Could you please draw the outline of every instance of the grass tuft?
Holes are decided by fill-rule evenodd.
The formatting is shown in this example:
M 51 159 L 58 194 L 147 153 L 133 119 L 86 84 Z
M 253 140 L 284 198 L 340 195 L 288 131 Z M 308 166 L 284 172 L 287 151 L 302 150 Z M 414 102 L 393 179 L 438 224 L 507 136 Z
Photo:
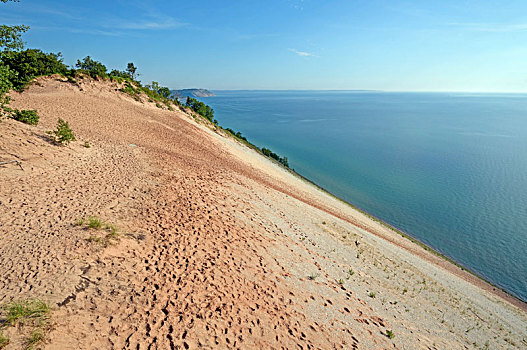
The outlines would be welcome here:
M 314 280 L 320 275 L 316 274 L 312 274 L 308 276 L 309 280 Z
M 394 334 L 392 330 L 388 330 L 386 331 L 386 335 L 389 339 L 393 339 L 395 335 Z
M 36 329 L 38 330 L 34 330 L 31 336 L 31 337 L 28 338 L 27 343 L 27 349 L 33 349 L 35 345 L 44 340 L 44 333 L 40 330 Z
M 101 220 L 95 217 L 89 217 L 88 220 L 88 228 L 98 230 L 102 228 L 103 224 Z
M 79 219 L 73 224 L 76 226 L 81 226 L 86 225 L 88 229 L 99 230 L 103 230 L 108 232 L 104 238 L 94 235 L 90 235 L 87 239 L 88 242 L 104 243 L 105 246 L 109 244 L 111 239 L 119 239 L 119 234 L 118 229 L 115 225 L 105 222 L 98 218 L 94 216 L 90 216 L 84 219 Z
M 370 292 L 369 295 L 369 297 L 374 298 L 376 297 L 376 293 L 374 292 Z
M 0 333 L 0 349 L 2 349 L 8 345 L 9 343 L 9 338 L 6 336 L 1 332 Z
M 13 302 L 4 307 L 6 314 L 6 322 L 11 325 L 15 325 L 19 321 L 32 318 L 35 319 L 42 319 L 47 317 L 50 311 L 49 306 L 45 303 L 41 301 L 37 300 L 29 300 L 31 301 Z

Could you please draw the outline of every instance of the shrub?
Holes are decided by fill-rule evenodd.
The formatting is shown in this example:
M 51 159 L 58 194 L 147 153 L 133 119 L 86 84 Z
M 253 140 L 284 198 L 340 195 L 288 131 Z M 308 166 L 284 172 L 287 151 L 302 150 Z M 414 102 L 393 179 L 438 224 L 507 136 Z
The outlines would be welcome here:
M 69 74 L 69 68 L 63 63 L 63 59 L 60 53 L 46 53 L 36 49 L 29 49 L 22 51 L 8 51 L 0 53 L 0 61 L 11 70 L 17 73 L 12 76 L 10 80 L 14 88 L 20 91 L 35 77 L 44 75 L 59 74 L 66 76 Z
M 16 120 L 27 124 L 33 125 L 37 125 L 39 120 L 39 117 L 36 110 L 21 110 L 15 109 L 11 117 Z
M 54 140 L 57 144 L 66 145 L 70 142 L 76 140 L 75 136 L 68 123 L 60 118 L 58 120 L 58 124 L 56 130 L 55 130 L 49 133 L 54 135 Z
M 77 60 L 76 67 L 84 71 L 89 74 L 92 78 L 102 77 L 106 77 L 107 75 L 107 69 L 105 65 L 100 62 L 93 60 L 89 55 L 82 60 L 83 61 Z
M 9 97 L 5 95 L 14 87 L 11 81 L 16 74 L 16 73 L 7 66 L 0 63 L 0 108 L 5 107 L 3 106 L 9 102 Z
M 188 96 L 186 102 L 185 106 L 189 107 L 195 112 L 199 114 L 207 119 L 212 122 L 214 118 L 214 111 L 211 107 L 196 99 L 192 98 Z
M 263 148 L 262 147 L 261 152 L 268 157 L 272 158 L 276 160 L 286 167 L 289 167 L 289 165 L 287 157 L 281 157 L 275 153 L 271 151 L 272 150 L 266 148 Z
M 110 72 L 110 78 L 118 78 L 126 80 L 132 80 L 132 76 L 127 72 L 121 71 L 115 69 Z
M 120 91 L 130 95 L 131 96 L 136 100 L 140 101 L 139 94 L 140 94 L 140 90 L 138 88 L 134 87 L 134 85 L 128 81 L 125 81 L 124 85 L 120 90 Z
M 388 330 L 386 331 L 386 335 L 389 339 L 393 339 L 395 335 L 394 334 L 392 330 Z

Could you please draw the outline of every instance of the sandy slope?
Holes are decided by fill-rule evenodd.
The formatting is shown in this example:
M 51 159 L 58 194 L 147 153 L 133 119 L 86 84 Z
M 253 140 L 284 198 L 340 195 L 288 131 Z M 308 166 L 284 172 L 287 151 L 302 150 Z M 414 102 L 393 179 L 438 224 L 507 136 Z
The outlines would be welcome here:
M 218 348 L 290 348 L 399 349 L 527 348 L 527 317 L 522 304 L 513 305 L 485 285 L 340 202 L 304 182 L 246 148 L 207 129 L 182 112 L 163 111 L 152 104 L 137 102 L 107 83 L 86 81 L 77 86 L 54 79 L 42 79 L 27 92 L 13 95 L 15 107 L 37 109 L 42 120 L 37 128 L 6 119 L 0 123 L 0 160 L 21 159 L 24 171 L 13 165 L 0 166 L 0 304 L 37 297 L 52 304 L 51 325 L 42 348 Z M 120 238 L 106 246 L 87 238 L 106 234 L 73 224 L 76 220 L 92 214 L 120 227 Z M 44 131 L 54 128 L 58 116 L 69 121 L 79 141 L 65 148 L 49 144 Z M 8 348 L 20 348 L 27 336 L 25 328 L 10 327 L 4 332 L 12 338 Z M 394 332 L 393 340 L 386 336 L 388 329 Z M 87 140 L 92 148 L 82 147 Z

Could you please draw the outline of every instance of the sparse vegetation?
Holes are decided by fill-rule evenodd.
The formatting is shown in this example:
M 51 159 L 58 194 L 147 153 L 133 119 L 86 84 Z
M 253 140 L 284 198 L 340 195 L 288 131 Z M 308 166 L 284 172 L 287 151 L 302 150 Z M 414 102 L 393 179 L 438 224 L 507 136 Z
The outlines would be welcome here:
M 75 221 L 74 226 L 86 226 L 87 229 L 96 231 L 103 230 L 107 232 L 105 236 L 101 237 L 96 235 L 90 235 L 87 239 L 88 242 L 103 243 L 104 245 L 108 245 L 112 239 L 119 239 L 119 233 L 118 229 L 115 225 L 105 222 L 98 218 L 94 216 L 90 216 L 88 217 L 79 219 Z
M 75 141 L 76 139 L 74 134 L 69 125 L 67 121 L 65 121 L 60 118 L 59 117 L 56 129 L 52 131 L 51 131 L 47 133 L 53 136 L 53 141 L 58 144 L 62 145 L 66 145 L 70 143 L 71 141 Z
M 289 167 L 289 165 L 287 157 L 281 157 L 275 153 L 271 151 L 272 150 L 266 148 L 262 148 L 261 151 L 262 153 L 268 157 L 272 158 L 276 160 L 285 166 L 285 167 Z
M 336 282 L 340 285 L 343 285 L 344 284 L 344 280 L 343 279 L 340 279 Z
M 393 339 L 395 335 L 394 334 L 392 330 L 388 330 L 386 331 L 386 335 L 389 339 Z
M 248 142 L 247 138 L 244 137 L 240 132 L 236 132 L 233 130 L 229 128 L 224 128 L 225 132 L 226 131 L 236 138 L 244 141 Z
M 95 217 L 89 217 L 88 220 L 88 228 L 98 230 L 102 228 L 103 224 L 101 220 L 99 218 Z
M 9 343 L 9 338 L 6 336 L 0 331 L 0 349 L 2 349 L 8 345 Z
M 371 292 L 367 295 L 371 298 L 376 298 L 376 293 L 375 292 Z
M 92 59 L 90 56 L 86 56 L 83 60 L 77 60 L 76 66 L 80 71 L 88 74 L 93 78 L 97 78 L 99 77 L 104 78 L 108 76 L 107 71 L 107 67 L 102 63 Z
M 348 271 L 348 274 L 351 276 L 353 276 L 355 273 L 353 269 L 351 267 Z
M 84 146 L 86 148 L 90 148 L 91 146 L 89 142 L 87 141 L 85 141 Z
M 319 277 L 319 275 L 314 273 L 308 276 L 309 280 L 314 280 Z
M 39 121 L 39 117 L 36 110 L 21 110 L 15 109 L 11 115 L 11 118 L 24 123 L 32 125 L 37 125 Z
M 214 118 L 214 111 L 211 107 L 200 101 L 189 96 L 188 96 L 186 100 L 185 105 L 191 109 L 193 111 L 204 117 L 211 122 L 213 122 Z
M 48 316 L 50 311 L 49 306 L 45 303 L 39 300 L 31 300 L 29 301 L 13 302 L 4 307 L 6 323 L 13 326 L 19 322 L 22 322 L 29 319 L 33 319 L 41 321 L 45 320 Z
M 44 334 L 41 329 L 37 329 L 35 330 L 34 330 L 31 336 L 27 341 L 28 349 L 33 349 L 34 346 L 40 342 L 44 340 Z

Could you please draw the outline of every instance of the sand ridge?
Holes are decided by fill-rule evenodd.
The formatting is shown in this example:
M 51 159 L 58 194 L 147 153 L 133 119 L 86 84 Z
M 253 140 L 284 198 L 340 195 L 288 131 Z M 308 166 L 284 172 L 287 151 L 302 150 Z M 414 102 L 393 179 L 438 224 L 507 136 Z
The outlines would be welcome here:
M 10 165 L 0 167 L 2 179 L 0 186 L 0 276 L 0 304 L 14 299 L 39 298 L 53 305 L 53 323 L 43 348 L 341 348 L 345 349 L 418 348 L 520 348 L 526 345 L 526 313 L 496 297 L 411 254 L 367 231 L 376 224 L 353 213 L 248 149 L 201 126 L 183 112 L 162 110 L 151 103 L 135 101 L 119 91 L 116 84 L 87 80 L 75 86 L 56 78 L 42 78 L 24 94 L 14 94 L 13 107 L 37 109 L 42 120 L 38 128 L 7 120 L 1 121 L 0 157 L 21 159 L 25 171 Z M 77 219 L 93 214 L 119 227 L 120 237 L 107 246 L 88 241 L 92 231 L 74 224 Z M 58 117 L 68 120 L 80 142 L 59 148 L 46 141 L 45 131 L 53 128 Z M 17 330 L 9 330 L 13 340 L 9 347 L 17 348 Z M 81 147 L 85 140 L 91 144 L 90 148 Z M 388 338 L 389 329 L 396 337 Z

